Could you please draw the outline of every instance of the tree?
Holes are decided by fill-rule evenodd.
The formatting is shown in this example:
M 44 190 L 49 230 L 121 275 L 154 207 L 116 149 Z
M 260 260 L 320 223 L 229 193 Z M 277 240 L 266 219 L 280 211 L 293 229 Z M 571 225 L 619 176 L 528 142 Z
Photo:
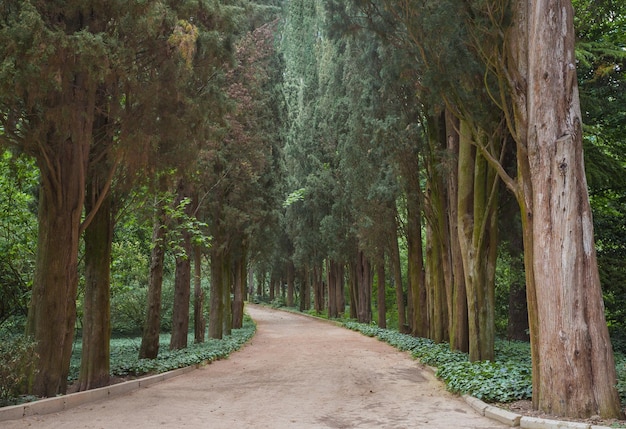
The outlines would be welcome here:
M 514 120 L 510 122 L 517 147 L 518 176 L 516 182 L 500 168 L 499 173 L 516 196 L 521 208 L 533 368 L 533 403 L 537 408 L 559 415 L 585 417 L 595 414 L 614 418 L 621 414 L 615 383 L 616 377 L 612 349 L 604 316 L 594 243 L 591 211 L 587 190 L 582 150 L 582 126 L 575 63 L 573 13 L 571 1 L 550 1 L 532 3 L 517 1 L 512 4 L 513 22 L 507 33 L 510 48 L 500 59 L 500 76 L 506 76 Z

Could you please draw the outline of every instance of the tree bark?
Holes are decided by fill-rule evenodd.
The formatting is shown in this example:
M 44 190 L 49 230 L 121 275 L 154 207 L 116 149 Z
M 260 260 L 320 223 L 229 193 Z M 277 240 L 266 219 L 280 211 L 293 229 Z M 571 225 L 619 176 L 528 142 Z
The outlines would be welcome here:
M 467 300 L 463 262 L 459 240 L 458 217 L 458 174 L 459 136 L 458 131 L 460 122 L 446 110 L 446 129 L 448 160 L 447 177 L 448 221 L 450 246 L 449 247 L 450 255 L 451 275 L 450 284 L 451 294 L 448 298 L 451 302 L 450 308 L 451 310 L 449 323 L 450 329 L 450 349 L 469 353 L 469 333 Z
M 598 272 L 582 150 L 582 127 L 575 64 L 573 17 L 574 12 L 570 0 L 542 0 L 532 3 L 519 0 L 513 3 L 514 24 L 509 31 L 510 48 L 504 69 L 509 79 L 515 117 L 513 130 L 518 150 L 518 182 L 509 186 L 516 194 L 522 212 L 525 264 L 533 370 L 533 403 L 536 408 L 557 415 L 577 417 L 588 417 L 596 414 L 606 418 L 621 416 L 619 397 L 617 393 L 615 365 L 606 322 Z
M 466 121 L 461 121 L 458 172 L 458 222 L 459 240 L 462 257 L 467 297 L 469 330 L 469 353 L 471 361 L 494 360 L 495 326 L 495 266 L 497 255 L 497 231 L 496 214 L 497 210 L 496 197 L 497 187 L 495 170 L 489 167 L 486 160 L 477 150 L 473 142 L 473 135 Z
M 370 323 L 372 319 L 371 301 L 373 277 L 370 263 L 363 251 L 358 251 L 355 263 L 355 267 L 354 271 L 356 280 L 355 284 L 356 290 L 356 313 L 358 322 L 363 323 Z
M 294 307 L 295 303 L 294 297 L 295 289 L 295 268 L 293 262 L 289 261 L 287 264 L 287 299 L 286 301 L 287 307 Z
M 111 197 L 107 196 L 103 201 L 85 231 L 84 237 L 85 247 L 85 286 L 83 310 L 81 367 L 78 382 L 79 390 L 83 391 L 108 385 L 110 378 L 110 339 L 111 331 L 110 308 L 110 271 L 113 230 L 111 211 Z M 94 209 L 94 203 L 99 197 L 100 192 L 98 180 L 94 177 L 87 190 L 87 197 L 85 207 L 87 213 Z
M 209 314 L 209 325 L 208 334 L 209 338 L 220 339 L 223 337 L 224 303 L 223 295 L 224 293 L 224 281 L 223 277 L 224 273 L 224 251 L 217 246 L 211 248 L 211 280 L 209 300 L 210 305 Z
M 42 181 L 39 209 L 39 232 L 37 254 L 31 301 L 26 331 L 37 343 L 36 350 L 38 362 L 29 390 L 33 395 L 49 397 L 66 392 L 76 317 L 76 298 L 78 283 L 78 255 L 80 223 L 85 193 L 85 175 L 89 154 L 89 145 L 92 129 L 94 98 L 82 85 L 81 78 L 77 77 L 77 91 L 67 90 L 71 94 L 79 94 L 76 99 L 68 100 L 67 110 L 80 116 L 69 123 L 51 125 L 45 141 L 41 143 L 45 153 L 37 158 Z M 57 130 L 57 125 L 67 125 L 68 135 L 62 134 L 64 130 Z
M 385 275 L 384 252 L 380 252 L 382 253 L 376 266 L 377 276 L 377 299 L 378 321 L 378 327 L 385 329 L 386 327 L 386 286 Z M 399 322 L 399 328 L 401 326 Z
M 147 308 L 139 354 L 139 359 L 154 359 L 158 356 L 161 313 L 161 307 L 164 257 L 165 253 L 164 242 L 166 231 L 166 213 L 164 205 L 165 203 L 161 201 L 157 201 L 155 211 L 152 240 L 153 247 L 151 252 L 150 267 L 150 273 L 147 297 Z
M 246 264 L 247 260 L 245 247 L 242 243 L 240 247 L 240 252 L 236 257 L 233 265 L 234 273 L 233 286 L 234 290 L 233 307 L 232 317 L 234 330 L 243 327 L 244 307 L 244 302 L 246 290 L 246 275 L 247 271 Z
M 394 282 L 395 286 L 396 305 L 398 313 L 398 330 L 403 333 L 408 331 L 404 293 L 401 267 L 400 252 L 398 238 L 397 211 L 394 205 L 394 226 L 395 224 L 394 232 L 391 238 L 390 247 L 391 255 L 391 262 L 393 269 Z
M 206 322 L 204 312 L 204 292 L 202 288 L 201 276 L 202 272 L 202 252 L 199 246 L 194 246 L 193 256 L 194 258 L 194 343 L 203 343 L 205 339 L 206 329 Z

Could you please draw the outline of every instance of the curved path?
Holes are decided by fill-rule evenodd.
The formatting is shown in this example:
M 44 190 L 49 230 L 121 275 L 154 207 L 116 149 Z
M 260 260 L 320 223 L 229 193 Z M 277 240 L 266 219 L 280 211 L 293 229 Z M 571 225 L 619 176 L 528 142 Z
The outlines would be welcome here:
M 226 360 L 219 361 L 178 377 L 120 396 L 80 406 L 59 413 L 29 417 L 0 424 L 4 428 L 183 428 L 273 428 L 437 428 L 441 429 L 466 428 L 494 429 L 507 427 L 478 414 L 460 398 L 448 393 L 429 371 L 408 355 L 384 343 L 326 322 L 295 314 L 249 305 L 247 311 L 257 323 L 258 331 L 249 344 Z

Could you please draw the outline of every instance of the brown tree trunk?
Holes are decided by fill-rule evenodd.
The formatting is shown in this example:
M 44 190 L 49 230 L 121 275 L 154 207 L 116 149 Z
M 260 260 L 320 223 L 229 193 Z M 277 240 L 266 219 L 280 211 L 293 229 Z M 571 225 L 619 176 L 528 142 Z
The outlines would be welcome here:
M 211 266 L 211 279 L 209 301 L 209 321 L 208 334 L 209 338 L 220 339 L 223 337 L 224 308 L 224 300 L 223 296 L 225 292 L 224 289 L 224 251 L 218 246 L 213 246 L 210 252 Z
M 158 356 L 160 327 L 163 274 L 164 255 L 165 253 L 164 242 L 166 231 L 165 226 L 166 218 L 165 203 L 158 200 L 154 218 L 152 242 L 153 247 L 151 252 L 149 281 L 147 299 L 147 308 L 139 354 L 139 359 L 154 359 Z
M 204 292 L 202 288 L 202 266 L 202 252 L 199 246 L 194 246 L 193 256 L 194 258 L 194 332 L 194 343 L 203 343 L 205 339 L 206 327 L 206 322 L 204 312 Z
M 108 195 L 103 201 L 85 231 L 84 237 L 85 247 L 85 286 L 83 310 L 81 367 L 78 382 L 79 390 L 83 391 L 108 385 L 110 378 L 110 336 L 111 332 L 110 309 L 110 270 L 113 233 L 113 226 L 111 212 L 111 199 Z M 94 209 L 95 202 L 99 197 L 99 182 L 95 178 L 87 189 L 87 196 L 85 207 L 87 213 Z
M 497 226 L 496 217 L 497 179 L 495 170 L 491 169 L 482 155 L 478 153 L 473 143 L 473 134 L 466 122 L 462 120 L 461 124 L 458 171 L 458 222 L 459 240 L 463 261 L 468 307 L 469 337 L 469 352 L 471 361 L 494 360 L 495 326 L 495 266 L 497 254 Z
M 582 150 L 582 127 L 575 64 L 573 17 L 574 12 L 570 0 L 543 0 L 532 3 L 519 0 L 513 3 L 513 24 L 508 33 L 510 49 L 503 69 L 509 80 L 515 116 L 513 129 L 518 151 L 518 182 L 507 184 L 516 194 L 521 209 L 533 371 L 533 404 L 537 408 L 555 415 L 585 417 L 596 414 L 606 418 L 621 416 L 619 397 L 617 393 L 615 365 L 606 323 L 595 252 L 591 211 L 588 198 Z
M 404 180 L 403 184 L 406 197 L 406 218 L 408 281 L 409 308 L 408 315 L 408 324 L 411 329 L 411 334 L 420 337 L 426 337 L 428 333 L 428 315 L 422 242 L 422 224 L 421 193 L 419 169 L 419 158 L 416 153 L 410 151 L 399 158 L 399 163 Z
M 316 313 L 320 314 L 323 312 L 325 303 L 324 296 L 324 285 L 322 281 L 322 271 L 320 266 L 316 263 L 313 267 L 312 274 L 313 282 L 314 302 L 314 306 Z
M 385 275 L 384 252 L 381 252 L 382 254 L 379 259 L 380 259 L 376 265 L 377 275 L 377 299 L 378 321 L 378 327 L 382 328 L 386 328 L 386 284 Z M 399 324 L 399 327 L 403 326 Z
M 458 169 L 459 137 L 458 133 L 459 121 L 446 111 L 446 130 L 448 159 L 447 178 L 448 218 L 451 270 L 450 286 L 451 294 L 448 298 L 451 302 L 450 307 L 451 311 L 449 324 L 450 328 L 450 349 L 469 353 L 469 334 L 467 301 L 463 263 L 459 240 L 458 221 Z
M 232 298 L 231 298 L 233 291 L 233 277 L 231 259 L 231 254 L 225 254 L 222 263 L 223 261 L 222 272 L 223 270 L 222 279 L 223 283 L 222 288 L 223 312 L 223 317 L 222 321 L 223 327 L 223 335 L 227 336 L 231 335 L 233 326 L 232 311 Z
M 395 287 L 396 303 L 398 314 L 398 330 L 403 333 L 408 331 L 406 315 L 406 309 L 404 295 L 401 266 L 400 252 L 397 234 L 399 230 L 395 216 L 397 216 L 396 208 L 394 206 L 394 218 L 395 230 L 390 243 L 391 257 L 391 262 L 393 269 Z
M 240 252 L 235 259 L 233 266 L 234 270 L 233 286 L 234 290 L 232 320 L 234 330 L 243 327 L 244 305 L 246 286 L 246 275 L 247 271 L 246 266 L 246 251 L 243 244 L 240 247 Z
M 373 277 L 371 265 L 363 251 L 358 251 L 357 257 L 355 263 L 357 307 L 356 311 L 358 323 L 370 323 L 372 319 L 371 301 Z
M 295 268 L 293 262 L 289 261 L 287 265 L 287 299 L 286 301 L 287 307 L 294 307 L 295 303 L 294 297 L 295 289 Z
M 76 295 L 78 287 L 78 250 L 80 223 L 85 195 L 85 174 L 89 149 L 87 142 L 91 136 L 91 126 L 87 134 L 76 142 L 64 136 L 52 136 L 59 142 L 48 142 L 53 149 L 46 155 L 46 159 L 37 159 L 42 181 L 39 209 L 39 235 L 34 279 L 26 333 L 36 339 L 38 362 L 29 391 L 36 396 L 53 396 L 66 391 L 76 318 Z M 84 107 L 80 113 L 86 113 Z

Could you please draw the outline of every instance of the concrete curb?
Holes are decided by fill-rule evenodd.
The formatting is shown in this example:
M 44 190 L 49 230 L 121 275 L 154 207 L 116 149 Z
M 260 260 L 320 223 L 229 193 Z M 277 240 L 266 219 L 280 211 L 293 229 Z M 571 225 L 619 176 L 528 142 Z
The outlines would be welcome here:
M 462 395 L 465 402 L 472 407 L 475 411 L 484 416 L 500 422 L 511 427 L 520 427 L 524 429 L 611 429 L 610 427 L 593 425 L 579 422 L 562 421 L 539 418 L 523 416 L 488 404 L 476 398 L 466 395 Z
M 187 367 L 181 368 L 155 375 L 128 381 L 100 388 L 49 398 L 38 400 L 33 402 L 0 408 L 0 422 L 10 420 L 16 420 L 28 416 L 49 414 L 58 412 L 88 403 L 109 398 L 115 396 L 126 394 L 135 390 L 188 373 L 198 368 L 199 364 Z

